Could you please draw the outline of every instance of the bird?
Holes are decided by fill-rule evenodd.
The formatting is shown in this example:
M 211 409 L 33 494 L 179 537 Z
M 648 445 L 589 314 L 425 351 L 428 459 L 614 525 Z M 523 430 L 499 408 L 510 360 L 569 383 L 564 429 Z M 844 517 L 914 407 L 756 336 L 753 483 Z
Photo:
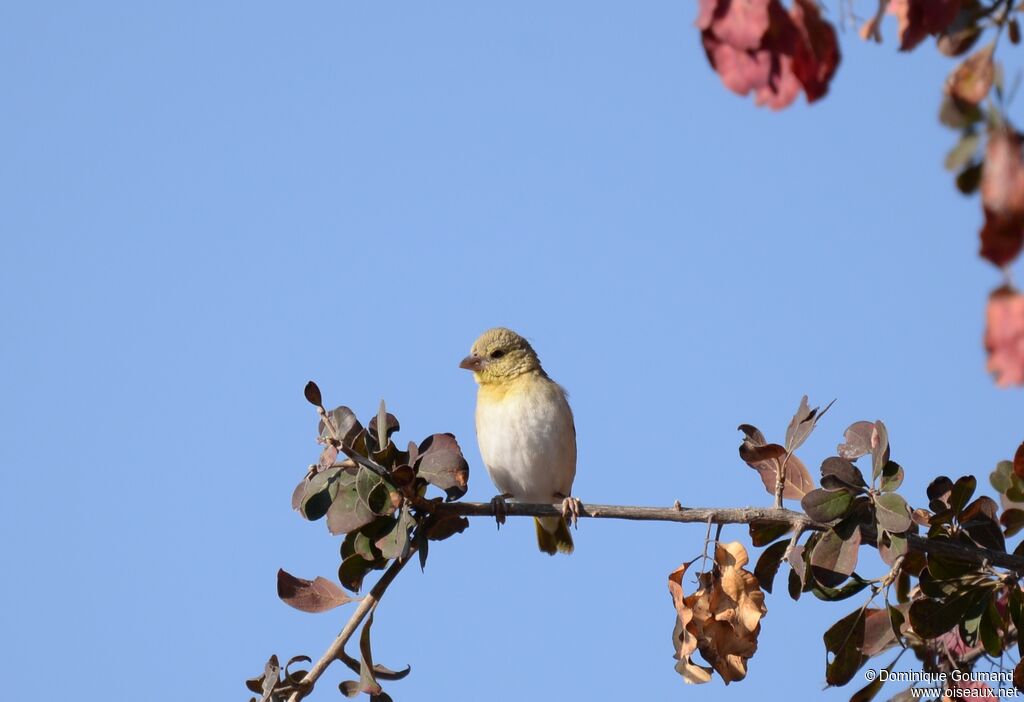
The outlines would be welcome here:
M 507 328 L 497 327 L 485 331 L 473 344 L 469 355 L 460 362 L 460 368 L 470 370 L 478 386 L 475 420 L 479 449 L 489 475 L 500 493 L 492 501 L 499 527 L 504 520 L 506 498 L 528 503 L 550 503 L 562 499 L 562 517 L 534 517 L 539 550 L 551 555 L 573 553 L 574 545 L 568 522 L 575 524 L 583 505 L 570 495 L 576 471 L 577 452 L 575 424 L 566 391 L 548 376 L 531 344 L 522 336 Z

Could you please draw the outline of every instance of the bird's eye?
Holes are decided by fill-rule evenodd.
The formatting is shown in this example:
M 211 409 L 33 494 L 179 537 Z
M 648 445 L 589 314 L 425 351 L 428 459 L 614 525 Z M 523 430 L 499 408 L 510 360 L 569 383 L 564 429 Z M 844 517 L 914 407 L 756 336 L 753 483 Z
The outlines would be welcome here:
M 498 359 L 504 356 L 505 355 L 505 351 L 499 349 L 494 351 L 490 353 L 490 358 L 494 359 Z

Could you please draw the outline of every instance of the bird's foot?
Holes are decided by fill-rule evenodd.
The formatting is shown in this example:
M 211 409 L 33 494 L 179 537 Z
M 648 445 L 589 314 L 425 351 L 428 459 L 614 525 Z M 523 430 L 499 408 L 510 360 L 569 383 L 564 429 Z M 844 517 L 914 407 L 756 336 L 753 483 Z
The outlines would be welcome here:
M 572 496 L 565 496 L 562 502 L 562 515 L 566 522 L 577 528 L 578 519 L 582 510 L 582 504 L 580 500 Z
M 509 494 L 500 494 L 491 499 L 491 503 L 495 516 L 498 529 L 500 529 L 500 526 L 505 523 L 506 519 L 507 509 L 506 498 L 511 497 Z

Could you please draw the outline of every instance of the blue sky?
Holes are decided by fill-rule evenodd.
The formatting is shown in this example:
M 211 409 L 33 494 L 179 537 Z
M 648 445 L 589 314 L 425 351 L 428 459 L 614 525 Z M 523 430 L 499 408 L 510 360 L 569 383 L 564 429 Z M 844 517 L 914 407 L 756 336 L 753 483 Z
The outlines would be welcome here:
M 306 615 L 276 600 L 276 569 L 311 578 L 336 572 L 338 540 L 290 511 L 291 489 L 317 455 L 315 414 L 302 398 L 303 383 L 316 378 L 329 404 L 347 404 L 368 416 L 383 396 L 402 422 L 402 440 L 452 430 L 471 460 L 470 499 L 492 497 L 473 434 L 474 385 L 457 364 L 479 331 L 500 323 L 530 337 L 549 372 L 572 393 L 581 461 L 575 491 L 584 502 L 737 506 L 769 503 L 756 475 L 737 458 L 738 423 L 751 421 L 778 439 L 803 393 L 819 404 L 839 399 L 801 454 L 813 471 L 854 420 L 883 418 L 907 475 L 904 494 L 921 504 L 925 484 L 938 473 L 985 475 L 1020 442 L 1020 392 L 997 391 L 986 376 L 981 341 L 984 300 L 998 276 L 975 256 L 980 207 L 956 194 L 941 162 L 954 137 L 935 120 L 942 80 L 954 64 L 928 48 L 898 56 L 891 20 L 882 48 L 842 35 L 844 59 L 827 100 L 774 115 L 726 91 L 705 62 L 688 3 L 112 3 L 7 4 L 0 20 L 0 133 L 2 364 L 0 511 L 5 542 L 0 651 L 9 665 L 8 696 L 19 699 L 180 699 L 184 688 L 210 699 L 248 699 L 242 684 L 270 655 L 321 654 L 346 614 Z M 432 551 L 426 573 L 404 572 L 375 617 L 375 654 L 385 665 L 413 664 L 412 676 L 387 688 L 399 702 L 442 699 L 731 699 L 848 698 L 857 685 L 825 694 L 822 632 L 855 606 L 768 598 L 759 651 L 744 683 L 687 688 L 673 670 L 667 573 L 702 550 L 703 527 L 594 521 L 581 524 L 571 559 L 540 556 L 527 520 L 498 531 L 484 520 Z M 746 540 L 745 529 L 727 527 L 723 538 Z

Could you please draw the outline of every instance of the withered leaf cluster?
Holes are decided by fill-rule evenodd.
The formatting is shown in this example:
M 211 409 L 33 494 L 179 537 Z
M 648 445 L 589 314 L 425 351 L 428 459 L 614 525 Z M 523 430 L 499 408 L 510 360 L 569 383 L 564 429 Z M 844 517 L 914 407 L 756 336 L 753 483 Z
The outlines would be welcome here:
M 714 559 L 709 570 L 697 574 L 697 589 L 690 595 L 685 594 L 684 577 L 694 561 L 684 564 L 669 575 L 669 588 L 677 614 L 673 640 L 675 647 L 676 669 L 687 683 L 705 683 L 711 680 L 713 672 L 717 672 L 726 684 L 743 679 L 747 672 L 747 663 L 756 651 L 761 619 L 767 612 L 762 591 L 754 574 L 743 568 L 749 562 L 746 551 L 739 541 L 725 544 L 716 543 Z M 710 665 L 706 666 L 694 661 L 693 657 L 696 652 Z

